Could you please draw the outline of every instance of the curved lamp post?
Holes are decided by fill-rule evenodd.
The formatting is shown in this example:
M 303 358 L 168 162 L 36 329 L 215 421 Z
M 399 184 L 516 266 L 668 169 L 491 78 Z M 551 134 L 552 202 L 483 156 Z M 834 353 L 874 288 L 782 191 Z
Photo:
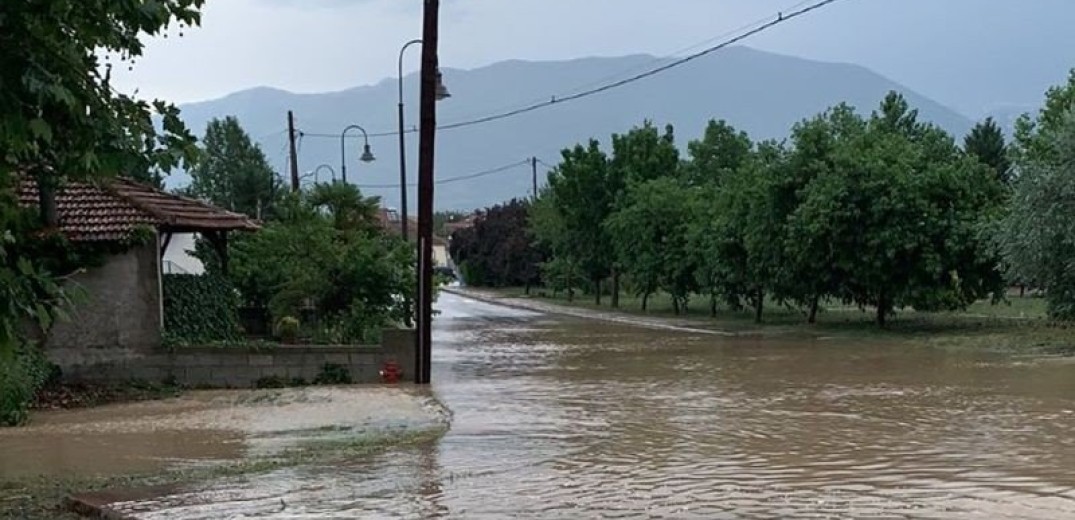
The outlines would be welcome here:
M 328 164 L 322 164 L 313 170 L 313 174 L 315 179 L 315 183 L 320 183 L 319 174 L 321 170 L 326 169 L 331 173 L 331 179 L 334 183 L 336 180 L 336 173 L 332 166 Z
M 401 49 L 398 61 L 398 110 L 400 166 L 401 206 L 400 210 L 402 239 L 408 241 L 407 195 L 406 150 L 405 121 L 403 82 L 403 60 L 405 52 L 411 46 L 424 43 L 419 39 L 408 41 Z M 438 70 L 437 77 L 436 98 L 439 102 L 452 96 L 442 81 L 442 77 Z
M 368 134 L 365 129 L 358 125 L 350 125 L 344 129 L 340 136 L 341 146 L 341 176 L 342 182 L 347 183 L 346 154 L 346 135 L 351 130 L 358 130 L 362 132 L 364 137 L 364 144 L 363 153 L 360 158 L 361 162 L 369 163 L 376 160 L 375 156 L 372 154 L 368 139 Z

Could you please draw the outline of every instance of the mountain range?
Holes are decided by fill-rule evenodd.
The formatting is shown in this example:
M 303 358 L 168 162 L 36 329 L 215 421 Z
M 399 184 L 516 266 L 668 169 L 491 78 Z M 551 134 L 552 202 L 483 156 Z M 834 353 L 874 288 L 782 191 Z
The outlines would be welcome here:
M 438 132 L 436 174 L 440 181 L 515 165 L 500 172 L 437 185 L 435 196 L 437 209 L 471 209 L 531 194 L 531 170 L 521 161 L 536 156 L 543 162 L 538 181 L 543 180 L 547 164 L 557 164 L 561 149 L 595 137 L 607 146 L 611 133 L 624 132 L 648 119 L 658 125 L 673 124 L 680 147 L 699 136 L 709 119 L 724 119 L 757 139 L 785 138 L 794 123 L 844 101 L 868 114 L 889 90 L 901 91 L 922 117 L 961 137 L 974 124 L 969 118 L 888 78 L 858 65 L 822 62 L 764 52 L 745 47 L 733 47 L 614 90 L 497 121 Z M 357 123 L 376 135 L 396 130 L 397 79 L 391 78 L 376 84 L 330 93 L 299 94 L 263 87 L 239 92 L 223 98 L 180 106 L 190 129 L 200 135 L 209 119 L 235 115 L 281 173 L 286 171 L 286 113 L 293 110 L 299 132 L 299 170 L 308 172 L 325 163 L 340 171 L 340 131 L 348 125 Z M 438 123 L 446 124 L 473 119 L 560 97 L 668 63 L 648 55 L 632 56 L 539 62 L 507 61 L 471 70 L 443 69 L 444 81 L 453 96 L 438 104 Z M 395 135 L 379 135 L 369 140 L 377 162 L 360 164 L 361 142 L 353 132 L 348 136 L 348 177 L 368 194 L 382 196 L 386 205 L 398 206 L 399 182 L 398 141 Z M 417 125 L 417 76 L 404 77 L 407 128 Z M 408 134 L 409 181 L 414 183 L 417 164 L 417 136 Z M 170 186 L 181 186 L 189 180 L 182 174 L 167 179 Z M 415 190 L 410 188 L 410 214 L 414 212 Z M 329 170 L 321 168 L 321 180 L 326 180 Z

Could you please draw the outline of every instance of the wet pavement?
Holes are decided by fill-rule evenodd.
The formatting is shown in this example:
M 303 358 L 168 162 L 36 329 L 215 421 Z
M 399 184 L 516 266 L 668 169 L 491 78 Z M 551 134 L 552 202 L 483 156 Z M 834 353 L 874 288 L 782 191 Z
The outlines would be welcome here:
M 156 499 L 115 505 L 143 519 L 510 518 L 796 518 L 1075 519 L 1075 364 L 1068 361 L 1015 359 L 998 355 L 834 341 L 814 341 L 737 338 L 534 314 L 442 294 L 435 328 L 434 394 L 454 412 L 451 430 L 438 442 L 325 466 L 307 466 L 217 483 Z

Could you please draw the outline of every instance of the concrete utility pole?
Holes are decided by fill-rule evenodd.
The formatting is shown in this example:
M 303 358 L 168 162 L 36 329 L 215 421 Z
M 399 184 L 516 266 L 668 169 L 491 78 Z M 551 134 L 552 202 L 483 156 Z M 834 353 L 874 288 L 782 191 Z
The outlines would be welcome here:
M 300 183 L 298 161 L 296 147 L 296 135 L 293 112 L 288 110 L 288 125 L 289 139 L 290 161 L 290 168 L 292 191 L 297 193 L 300 189 Z
M 432 315 L 432 245 L 436 119 L 436 101 L 438 78 L 438 30 L 439 0 L 424 0 L 424 17 L 422 41 L 421 89 L 420 106 L 418 189 L 418 230 L 419 256 L 418 260 L 419 278 L 416 366 L 415 379 L 417 384 L 429 384 L 431 379 Z

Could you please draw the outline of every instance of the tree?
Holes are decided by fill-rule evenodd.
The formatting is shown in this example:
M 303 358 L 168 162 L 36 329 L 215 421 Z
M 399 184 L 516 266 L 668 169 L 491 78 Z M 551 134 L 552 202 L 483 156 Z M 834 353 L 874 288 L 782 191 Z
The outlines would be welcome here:
M 694 288 L 693 256 L 688 252 L 687 227 L 692 215 L 688 190 L 679 184 L 679 180 L 668 176 L 647 181 L 633 182 L 628 188 L 619 209 L 608 218 L 606 225 L 617 253 L 617 261 L 631 281 L 637 295 L 642 297 L 642 310 L 646 310 L 649 297 L 662 288 L 672 296 L 674 311 L 678 314 L 681 308 L 685 309 L 690 294 Z
M 1046 108 L 1033 126 L 1034 131 L 1023 136 L 1019 146 L 1025 152 L 1020 155 L 1017 168 L 1019 175 L 1014 181 L 1009 211 L 999 222 L 997 240 L 1012 279 L 1033 281 L 1046 290 L 1050 317 L 1061 320 L 1075 321 L 1075 216 L 1075 97 L 1069 95 L 1075 91 L 1075 74 L 1067 89 L 1052 89 L 1047 96 Z M 1063 118 L 1057 119 L 1050 111 L 1059 111 L 1065 101 L 1070 103 Z
M 604 228 L 604 222 L 612 212 L 624 180 L 610 169 L 608 159 L 596 140 L 591 140 L 588 146 L 578 145 L 562 152 L 562 161 L 549 175 L 549 191 L 556 206 L 557 217 L 563 224 L 558 228 L 563 234 L 563 244 L 574 264 L 580 268 L 583 275 L 591 282 L 596 302 L 600 305 L 601 297 L 600 284 L 611 274 L 614 251 L 610 240 Z
M 976 125 L 965 138 L 963 151 L 990 168 L 995 172 L 996 178 L 1001 184 L 1008 184 L 1010 180 L 1011 163 L 1008 149 L 1003 132 L 994 120 L 990 117 Z
M 1002 288 L 994 260 L 984 242 L 978 238 L 978 227 L 984 215 L 997 206 L 1001 197 L 992 173 L 976 161 L 962 156 L 949 135 L 934 127 L 917 122 L 915 114 L 899 96 L 890 94 L 868 121 L 862 131 L 839 140 L 833 152 L 833 171 L 814 179 L 803 191 L 802 203 L 791 216 L 792 234 L 810 243 L 812 251 L 825 244 L 830 248 L 831 278 L 841 281 L 837 296 L 846 301 L 876 308 L 878 325 L 884 327 L 892 310 L 909 305 L 921 310 L 959 309 Z
M 257 233 L 237 238 L 229 245 L 231 259 L 229 277 L 248 305 L 269 309 L 274 321 L 286 316 L 298 316 L 311 303 L 318 312 L 318 329 L 313 332 L 328 342 L 372 342 L 381 327 L 408 323 L 412 315 L 411 301 L 408 297 L 416 283 L 414 250 L 397 237 L 387 235 L 379 228 L 354 224 L 355 206 L 323 203 L 319 200 L 326 190 L 315 188 L 302 194 L 288 196 L 281 204 L 279 215 Z M 369 202 L 354 186 L 337 183 L 330 191 L 341 200 Z
M 711 119 L 706 128 L 702 139 L 688 142 L 688 151 L 690 159 L 684 169 L 687 182 L 693 185 L 700 185 L 708 183 L 719 183 L 727 176 L 737 171 L 748 158 L 753 148 L 753 143 L 747 134 L 736 129 L 723 120 L 717 121 Z
M 280 192 L 281 182 L 270 166 L 260 147 L 252 141 L 235 116 L 229 116 L 224 119 L 213 119 L 208 123 L 203 141 L 203 149 L 200 160 L 191 172 L 191 183 L 187 191 L 193 196 L 208 201 L 215 205 L 260 219 L 272 206 L 275 196 Z
M 67 274 L 49 271 L 52 258 L 30 255 L 40 240 L 56 240 L 55 234 L 40 229 L 58 225 L 55 194 L 66 179 L 93 179 L 127 173 L 168 171 L 197 157 L 193 139 L 180 120 L 177 108 L 160 100 L 149 102 L 116 92 L 110 85 L 111 57 L 125 62 L 141 55 L 143 47 L 140 37 L 159 34 L 176 21 L 181 26 L 199 24 L 202 0 L 161 0 L 153 3 L 57 0 L 48 2 L 36 1 L 0 2 L 0 128 L 0 237 L 0 280 L 5 303 L 0 306 L 0 396 L 27 395 L 26 389 L 35 386 L 34 377 L 26 377 L 22 357 L 11 359 L 15 352 L 32 352 L 22 331 L 25 320 L 32 320 L 44 329 L 56 317 L 64 299 L 56 276 Z M 12 193 L 17 174 L 34 177 L 41 192 L 39 215 L 30 223 Z M 3 400 L 0 422 L 18 422 L 24 417 L 25 399 Z
M 544 260 L 544 254 L 533 242 L 528 228 L 529 224 L 530 202 L 514 199 L 507 203 L 489 208 L 479 214 L 472 227 L 460 230 L 453 234 L 451 242 L 451 256 L 462 267 L 468 285 L 502 287 L 523 285 L 529 290 L 530 286 L 540 282 L 540 265 Z
M 636 127 L 624 135 L 616 134 L 612 136 L 613 151 L 610 163 L 612 178 L 619 180 L 621 184 L 609 187 L 613 190 L 619 190 L 614 195 L 616 201 L 613 210 L 622 206 L 626 187 L 632 183 L 640 184 L 652 180 L 677 176 L 679 168 L 679 152 L 675 145 L 674 130 L 671 125 L 666 126 L 664 133 L 660 134 L 651 122 L 647 121 L 640 127 Z M 614 261 L 610 269 L 612 278 L 611 307 L 618 307 L 619 303 L 621 263 Z

